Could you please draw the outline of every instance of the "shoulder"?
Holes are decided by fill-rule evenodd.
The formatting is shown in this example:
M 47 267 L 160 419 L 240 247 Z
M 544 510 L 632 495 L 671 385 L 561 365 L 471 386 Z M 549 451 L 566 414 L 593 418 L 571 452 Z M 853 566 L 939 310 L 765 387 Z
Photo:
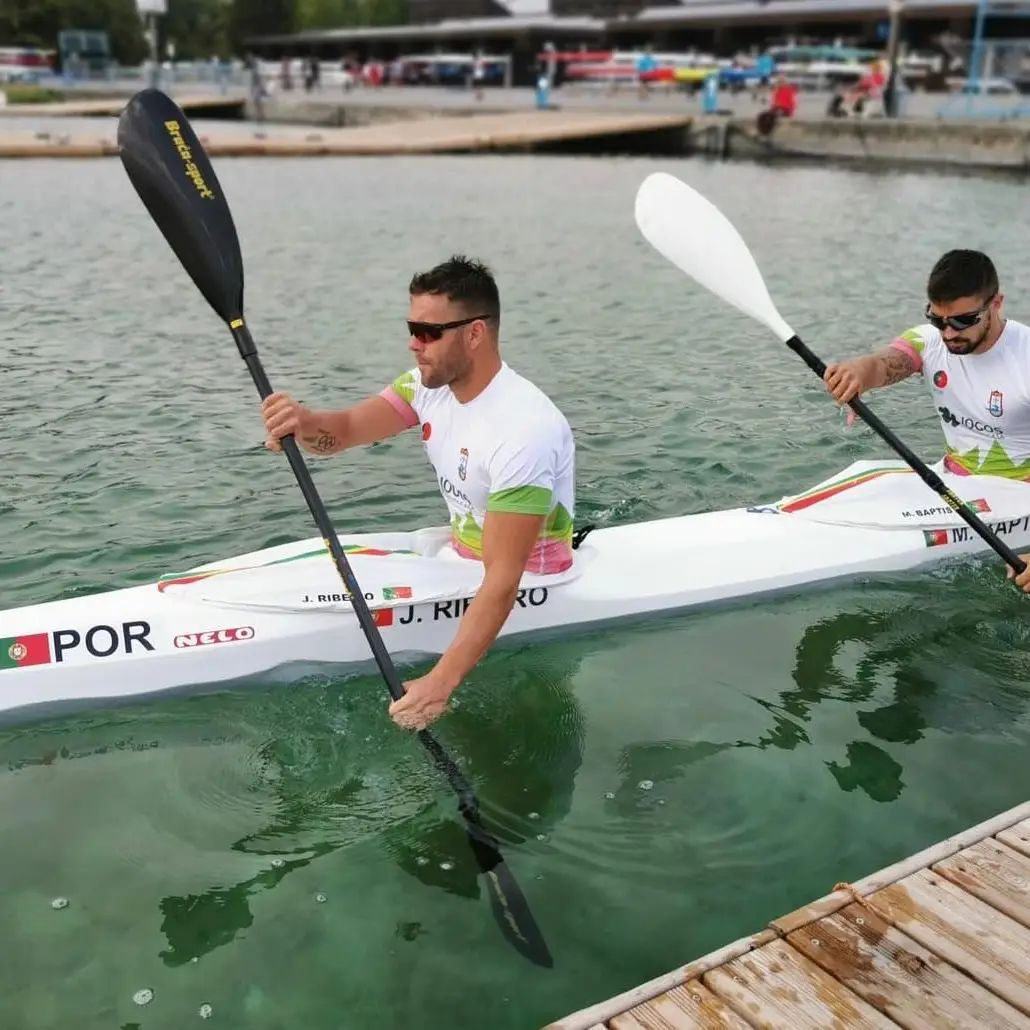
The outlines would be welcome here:
M 567 418 L 550 396 L 533 382 L 505 364 L 499 374 L 504 378 L 499 382 L 498 403 L 514 412 L 526 413 L 517 419 L 519 434 L 530 438 L 536 435 L 548 436 L 557 433 L 571 432 Z
M 897 335 L 891 345 L 902 346 L 906 345 L 920 353 L 924 348 L 940 342 L 941 338 L 939 331 L 929 324 L 925 323 L 907 329 Z
M 905 377 L 907 371 L 912 373 L 924 371 L 924 358 L 930 358 L 942 346 L 940 334 L 934 327 L 928 324 L 913 326 L 898 334 L 890 343 L 883 353 L 887 356 L 888 369 L 895 373 L 890 382 Z M 900 364 L 905 367 L 895 367 Z
M 413 404 L 416 395 L 421 386 L 421 379 L 420 370 L 416 367 L 399 374 L 388 387 L 409 405 Z
M 1005 325 L 1005 333 L 1011 333 L 1012 337 L 1022 342 L 1030 341 L 1030 326 L 1016 320 L 1008 318 Z

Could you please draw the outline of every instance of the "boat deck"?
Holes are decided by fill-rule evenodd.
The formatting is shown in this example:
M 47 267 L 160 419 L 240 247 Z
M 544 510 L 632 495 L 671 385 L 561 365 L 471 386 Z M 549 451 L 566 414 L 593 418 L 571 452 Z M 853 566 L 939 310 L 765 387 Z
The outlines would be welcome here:
M 769 924 L 763 931 L 616 997 L 552 1023 L 545 1030 L 821 1030 L 982 1030 L 1030 1028 L 1030 801 L 851 885 L 838 884 L 834 892 Z

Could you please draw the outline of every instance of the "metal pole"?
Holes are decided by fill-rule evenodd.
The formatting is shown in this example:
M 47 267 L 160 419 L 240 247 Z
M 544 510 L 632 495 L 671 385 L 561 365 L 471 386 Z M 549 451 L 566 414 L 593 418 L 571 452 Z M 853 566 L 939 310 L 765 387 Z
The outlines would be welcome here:
M 897 64 L 901 33 L 902 15 L 904 7 L 904 0 L 889 0 L 888 6 L 890 18 L 887 51 L 888 74 L 884 92 L 884 103 L 885 115 L 890 118 L 897 117 L 898 111 L 898 73 Z
M 978 93 L 978 89 L 980 82 L 980 70 L 983 41 L 984 24 L 987 11 L 987 0 L 978 0 L 976 18 L 974 28 L 973 39 L 966 79 L 966 111 L 967 115 L 972 112 L 974 98 Z
M 147 33 L 149 38 L 150 48 L 151 70 L 151 87 L 156 89 L 159 87 L 160 73 L 158 53 L 157 15 L 151 11 L 147 16 L 148 28 Z

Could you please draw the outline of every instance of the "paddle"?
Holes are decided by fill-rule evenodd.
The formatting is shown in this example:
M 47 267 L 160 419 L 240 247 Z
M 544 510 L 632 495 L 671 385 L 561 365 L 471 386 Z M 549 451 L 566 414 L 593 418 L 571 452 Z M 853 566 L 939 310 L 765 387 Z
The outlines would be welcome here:
M 804 343 L 778 313 L 750 250 L 724 214 L 697 191 L 670 174 L 659 172 L 648 175 L 637 192 L 634 217 L 643 235 L 661 255 L 723 300 L 764 325 L 803 360 L 821 380 L 827 367 Z M 1018 573 L 1027 565 L 928 467 L 858 397 L 848 404 L 983 540 L 990 546 Z
M 120 116 L 118 134 L 120 156 L 131 183 L 192 280 L 217 314 L 227 323 L 262 400 L 273 392 L 246 324 L 243 311 L 244 275 L 241 251 L 232 215 L 207 155 L 182 110 L 160 90 L 144 89 L 132 98 Z M 525 958 L 549 968 L 554 962 L 524 896 L 500 854 L 496 840 L 483 827 L 476 796 L 458 768 L 428 730 L 417 735 L 458 796 L 472 850 L 488 884 L 492 909 L 505 936 Z M 288 435 L 280 441 L 316 524 L 351 599 L 352 606 L 392 698 L 401 699 L 404 689 L 294 438 Z

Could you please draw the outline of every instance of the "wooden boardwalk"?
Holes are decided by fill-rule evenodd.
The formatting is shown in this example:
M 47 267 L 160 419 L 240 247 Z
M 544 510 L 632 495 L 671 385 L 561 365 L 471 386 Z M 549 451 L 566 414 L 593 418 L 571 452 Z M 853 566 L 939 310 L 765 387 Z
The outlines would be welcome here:
M 668 133 L 684 133 L 694 120 L 693 116 L 654 113 L 535 110 L 509 113 L 425 118 L 335 129 L 265 124 L 259 130 L 254 123 L 232 122 L 207 124 L 198 134 L 210 156 L 337 156 L 457 153 L 498 150 L 530 150 L 561 142 L 591 140 L 600 145 L 607 139 Z M 117 155 L 114 126 L 89 132 L 81 130 L 67 134 L 0 131 L 0 157 L 76 157 Z
M 128 99 L 115 97 L 106 99 L 85 99 L 35 104 L 9 103 L 0 107 L 0 118 L 37 117 L 79 117 L 118 116 L 124 108 Z M 210 110 L 235 109 L 243 110 L 246 101 L 238 96 L 214 94 L 209 96 L 201 95 L 176 96 L 176 101 L 189 116 L 200 116 Z
M 545 1030 L 862 1030 L 1030 1030 L 1030 801 L 852 885 L 839 884 L 833 893 L 771 923 L 766 929 L 630 991 L 550 1024 Z

